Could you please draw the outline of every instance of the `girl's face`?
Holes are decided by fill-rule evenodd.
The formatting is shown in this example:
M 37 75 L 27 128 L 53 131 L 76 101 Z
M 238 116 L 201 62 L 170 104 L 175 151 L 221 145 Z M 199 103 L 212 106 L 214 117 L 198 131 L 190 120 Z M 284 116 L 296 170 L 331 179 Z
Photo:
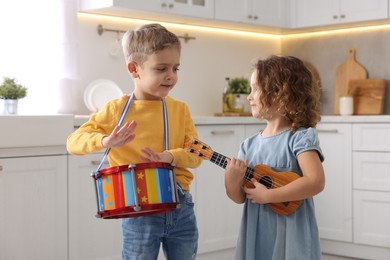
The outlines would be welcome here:
M 173 47 L 159 51 L 148 56 L 147 60 L 141 65 L 136 65 L 136 71 L 131 74 L 134 76 L 135 87 L 134 93 L 137 100 L 158 100 L 168 95 L 169 91 L 175 86 L 178 78 L 177 73 L 180 63 L 180 49 Z
M 258 118 L 260 117 L 260 113 L 262 106 L 261 108 L 260 99 L 261 92 L 260 90 L 257 79 L 257 72 L 256 70 L 252 73 L 250 82 L 251 90 L 251 91 L 247 98 L 250 104 L 252 115 L 253 117 Z

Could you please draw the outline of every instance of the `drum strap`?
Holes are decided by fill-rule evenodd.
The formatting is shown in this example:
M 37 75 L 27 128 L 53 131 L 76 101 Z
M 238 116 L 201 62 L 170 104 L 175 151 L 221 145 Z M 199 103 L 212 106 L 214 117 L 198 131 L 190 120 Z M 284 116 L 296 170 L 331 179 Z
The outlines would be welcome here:
M 164 129 L 164 149 L 167 150 L 169 149 L 169 134 L 168 121 L 168 117 L 166 103 L 164 97 L 160 100 L 162 101 Z M 121 127 L 125 118 L 126 118 L 128 112 L 131 104 L 134 98 L 134 91 L 130 96 L 126 103 L 124 108 L 118 121 L 117 126 Z M 104 164 L 111 149 L 112 148 L 107 148 L 101 161 L 96 171 L 96 173 L 100 171 L 100 170 Z

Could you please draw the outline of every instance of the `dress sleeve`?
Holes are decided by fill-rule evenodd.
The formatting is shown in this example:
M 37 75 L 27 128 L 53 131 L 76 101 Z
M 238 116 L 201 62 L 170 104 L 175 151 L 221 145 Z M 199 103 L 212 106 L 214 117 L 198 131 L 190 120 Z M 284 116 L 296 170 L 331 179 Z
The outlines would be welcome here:
M 295 134 L 291 144 L 293 153 L 296 157 L 301 153 L 306 151 L 313 150 L 317 151 L 318 154 L 322 163 L 325 159 L 319 144 L 319 140 L 317 131 L 313 128 L 308 128 L 306 129 L 299 129 Z

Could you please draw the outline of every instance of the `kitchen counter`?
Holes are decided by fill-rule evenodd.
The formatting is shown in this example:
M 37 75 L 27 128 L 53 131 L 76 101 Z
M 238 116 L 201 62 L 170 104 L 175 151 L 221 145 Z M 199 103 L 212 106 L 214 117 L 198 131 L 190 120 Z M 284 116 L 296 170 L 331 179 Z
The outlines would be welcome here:
M 369 115 L 343 116 L 325 115 L 321 115 L 321 122 L 332 123 L 385 123 L 390 122 L 390 115 Z M 264 123 L 264 120 L 259 120 L 255 118 L 251 117 L 226 117 L 204 116 L 194 116 L 193 118 L 195 125 L 213 125 L 236 124 L 253 124 Z M 74 119 L 74 126 L 78 127 L 87 121 L 89 117 L 88 115 L 76 115 Z
M 73 131 L 74 117 L 71 115 L 2 115 L 0 118 L 1 133 L 0 138 L 0 148 L 32 147 L 43 146 L 64 146 L 67 136 Z

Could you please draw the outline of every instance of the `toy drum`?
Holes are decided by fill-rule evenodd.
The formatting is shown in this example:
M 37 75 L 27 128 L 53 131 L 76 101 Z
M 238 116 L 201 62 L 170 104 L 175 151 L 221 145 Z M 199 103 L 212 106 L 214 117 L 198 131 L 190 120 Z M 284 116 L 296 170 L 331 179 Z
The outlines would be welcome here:
M 92 176 L 95 180 L 95 184 L 98 207 L 97 216 L 105 219 L 137 217 L 167 212 L 177 208 L 179 204 L 178 195 L 176 187 L 175 168 L 172 164 L 157 162 L 143 163 L 128 165 L 109 167 L 93 173 Z

